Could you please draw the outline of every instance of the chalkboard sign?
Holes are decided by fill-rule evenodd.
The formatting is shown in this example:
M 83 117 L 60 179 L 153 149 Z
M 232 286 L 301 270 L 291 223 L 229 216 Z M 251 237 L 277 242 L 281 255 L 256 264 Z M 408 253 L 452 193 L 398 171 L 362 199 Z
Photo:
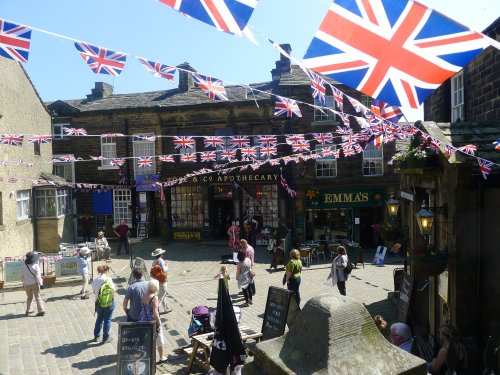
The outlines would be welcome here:
M 143 278 L 149 282 L 150 278 L 149 272 L 146 266 L 144 259 L 140 258 L 141 257 L 136 257 L 134 261 L 133 268 L 137 268 L 136 267 L 140 268 L 143 272 Z M 133 275 L 132 272 L 131 273 L 128 280 L 128 284 L 131 285 L 135 280 Z
M 137 238 L 148 238 L 148 222 L 139 222 L 137 225 Z
M 119 323 L 118 341 L 117 366 L 117 371 L 118 375 L 150 375 L 155 374 L 156 331 L 155 326 L 155 322 L 139 322 L 137 323 Z
M 398 301 L 396 309 L 396 313 L 394 321 L 399 322 L 406 323 L 407 316 L 410 304 L 411 295 L 412 291 L 413 281 L 412 277 L 405 272 L 403 274 L 400 288 Z
M 104 230 L 106 227 L 106 215 L 96 215 L 96 227 L 98 231 Z
M 281 336 L 284 334 L 286 323 L 290 326 L 292 325 L 295 318 L 300 309 L 291 291 L 281 288 L 273 287 L 269 287 L 264 316 L 262 330 L 263 335 L 262 339 L 265 340 Z

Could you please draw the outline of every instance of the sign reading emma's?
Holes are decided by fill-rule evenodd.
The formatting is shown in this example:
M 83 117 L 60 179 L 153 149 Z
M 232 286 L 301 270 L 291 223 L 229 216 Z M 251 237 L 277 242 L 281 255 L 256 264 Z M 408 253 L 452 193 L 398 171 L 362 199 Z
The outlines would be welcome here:
M 347 189 L 335 189 L 321 190 L 313 188 L 305 190 L 305 198 L 306 208 L 324 208 L 347 207 L 375 206 L 384 204 L 386 194 L 384 189 L 357 188 Z

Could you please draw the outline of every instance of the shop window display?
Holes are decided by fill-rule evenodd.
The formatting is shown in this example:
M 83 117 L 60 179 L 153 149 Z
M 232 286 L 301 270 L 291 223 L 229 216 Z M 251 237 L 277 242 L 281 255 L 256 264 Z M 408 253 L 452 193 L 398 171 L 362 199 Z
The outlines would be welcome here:
M 345 239 L 349 237 L 348 234 L 349 221 L 351 216 L 351 209 L 345 208 L 335 208 L 333 209 L 307 210 L 306 237 L 307 240 L 324 240 Z
M 258 222 L 259 228 L 261 229 L 265 227 L 276 228 L 278 227 L 278 222 L 279 218 L 278 211 L 278 192 L 277 185 L 257 185 L 246 188 L 247 194 L 243 195 L 243 218 L 254 217 Z
M 200 186 L 177 186 L 172 187 L 171 194 L 172 220 L 172 227 L 177 228 L 201 228 L 203 225 L 203 209 L 202 192 Z

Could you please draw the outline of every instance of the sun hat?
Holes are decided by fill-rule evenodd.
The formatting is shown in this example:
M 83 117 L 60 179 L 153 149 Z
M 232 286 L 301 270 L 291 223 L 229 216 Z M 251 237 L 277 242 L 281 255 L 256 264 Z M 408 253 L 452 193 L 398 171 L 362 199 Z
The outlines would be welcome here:
M 89 248 L 87 247 L 82 247 L 79 252 L 80 252 L 81 255 L 86 255 L 90 253 L 91 252 Z
M 100 231 L 96 234 L 98 234 L 98 236 L 104 235 L 104 232 L 102 231 Z
M 33 264 L 37 261 L 41 254 L 37 252 L 35 252 L 31 251 L 27 253 L 25 257 L 26 257 L 25 263 L 28 264 Z
M 160 248 L 158 248 L 154 250 L 151 255 L 154 257 L 158 256 L 165 253 L 167 251 Z

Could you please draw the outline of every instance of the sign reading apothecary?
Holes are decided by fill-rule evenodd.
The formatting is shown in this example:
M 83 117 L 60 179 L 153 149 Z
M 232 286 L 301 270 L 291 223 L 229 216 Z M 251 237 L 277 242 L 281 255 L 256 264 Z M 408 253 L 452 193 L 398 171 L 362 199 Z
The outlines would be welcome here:
M 305 204 L 306 208 L 316 208 L 320 209 L 342 207 L 382 206 L 385 204 L 386 196 L 386 192 L 384 188 L 377 189 L 360 187 L 362 188 L 330 189 L 318 189 L 314 188 L 306 189 L 305 198 Z

